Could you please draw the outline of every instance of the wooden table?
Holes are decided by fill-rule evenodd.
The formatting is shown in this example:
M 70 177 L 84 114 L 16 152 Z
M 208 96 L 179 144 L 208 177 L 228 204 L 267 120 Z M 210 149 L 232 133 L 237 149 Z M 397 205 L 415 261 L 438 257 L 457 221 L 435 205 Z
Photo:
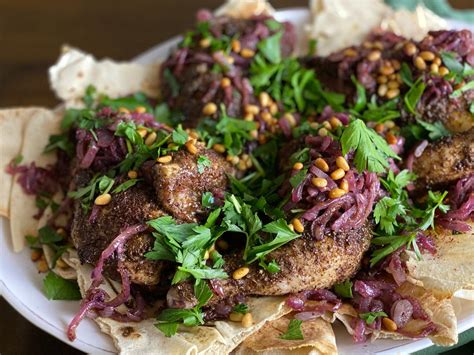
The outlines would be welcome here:
M 58 102 L 49 89 L 47 78 L 47 68 L 55 62 L 59 54 L 59 47 L 65 43 L 75 46 L 93 54 L 99 58 L 107 56 L 119 60 L 127 60 L 160 42 L 187 29 L 193 23 L 195 11 L 203 7 L 215 8 L 221 4 L 221 0 L 166 0 L 154 1 L 136 0 L 132 1 L 90 0 L 75 1 L 71 0 L 0 0 L 0 107 L 25 106 L 53 106 Z M 59 341 L 32 325 L 0 298 L 0 354 L 81 354 L 78 351 Z M 301 6 L 306 6 L 307 0 L 273 0 L 272 4 L 277 8 Z M 472 0 L 451 0 L 455 6 L 461 8 L 473 7 Z

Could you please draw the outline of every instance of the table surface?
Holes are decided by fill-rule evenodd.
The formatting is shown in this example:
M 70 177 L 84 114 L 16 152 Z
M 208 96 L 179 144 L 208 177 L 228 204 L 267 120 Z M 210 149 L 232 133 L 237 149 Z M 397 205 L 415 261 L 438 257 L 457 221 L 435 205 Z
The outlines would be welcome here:
M 187 29 L 193 22 L 195 12 L 202 7 L 214 8 L 222 4 L 221 0 L 162 0 L 156 1 L 136 0 L 132 1 L 94 0 L 73 1 L 55 0 L 42 1 L 32 0 L 13 1 L 9 0 L 0 0 L 0 107 L 27 106 L 54 106 L 58 102 L 49 89 L 47 78 L 47 68 L 54 63 L 58 56 L 60 46 L 65 43 L 75 46 L 93 54 L 99 58 L 107 56 L 119 60 L 126 60 L 131 58 L 160 42 Z M 0 354 L 80 354 L 80 352 L 54 338 L 31 324 L 14 310 L 0 296 Z M 271 0 L 275 8 L 302 6 L 306 6 L 307 0 Z M 458 8 L 473 8 L 473 0 L 452 0 L 451 3 Z

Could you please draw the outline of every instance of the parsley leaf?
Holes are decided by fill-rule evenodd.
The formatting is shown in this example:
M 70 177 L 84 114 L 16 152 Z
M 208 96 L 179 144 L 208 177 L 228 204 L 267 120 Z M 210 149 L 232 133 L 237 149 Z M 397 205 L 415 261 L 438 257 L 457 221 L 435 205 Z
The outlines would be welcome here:
M 299 171 L 289 179 L 289 181 L 292 187 L 295 188 L 299 186 L 305 179 L 307 175 L 308 170 L 309 169 L 305 168 Z
M 359 112 L 363 109 L 364 109 L 367 104 L 367 100 L 365 88 L 356 78 L 353 74 L 351 77 L 352 81 L 356 87 L 356 99 L 355 104 L 353 109 L 358 112 Z
M 353 283 L 348 279 L 343 282 L 335 285 L 334 286 L 334 292 L 338 295 L 345 298 L 351 298 L 353 297 L 352 290 Z
M 380 311 L 376 312 L 371 312 L 363 313 L 359 314 L 359 317 L 364 320 L 365 320 L 368 325 L 372 324 L 378 317 L 385 317 L 389 316 L 385 313 L 386 312 Z
M 345 127 L 340 140 L 342 147 L 342 154 L 345 155 L 351 150 L 355 150 L 354 164 L 359 172 L 366 170 L 379 173 L 384 172 L 388 165 L 387 159 L 390 158 L 400 159 L 389 146 L 385 140 L 372 129 L 368 128 L 362 120 L 356 119 L 347 126 Z
M 274 64 L 278 64 L 281 60 L 281 55 L 280 42 L 282 35 L 282 31 L 275 34 L 266 38 L 259 42 L 257 46 L 258 50 L 262 53 L 264 57 Z
M 274 260 L 273 260 L 267 264 L 263 258 L 261 258 L 259 264 L 262 268 L 270 273 L 277 273 L 281 271 L 280 267 L 276 261 Z
M 414 212 L 415 217 L 421 218 L 421 221 L 419 227 L 421 230 L 425 230 L 429 228 L 429 227 L 434 228 L 434 219 L 436 210 L 438 209 L 445 214 L 449 209 L 449 205 L 443 204 L 443 199 L 447 196 L 448 192 L 446 191 L 443 193 L 438 192 L 428 191 L 428 196 L 427 205 L 425 210 L 421 210 L 417 209 Z
M 433 141 L 446 136 L 450 136 L 451 132 L 445 128 L 445 127 L 441 121 L 437 121 L 433 123 L 429 123 L 421 120 L 422 119 L 417 119 L 418 124 L 427 132 L 428 132 L 428 136 L 431 141 Z
M 170 70 L 166 68 L 163 73 L 163 77 L 169 86 L 171 90 L 172 97 L 177 97 L 180 91 L 180 86 L 177 80 Z
M 50 300 L 80 300 L 81 296 L 78 285 L 75 281 L 66 280 L 62 278 L 54 273 L 50 271 L 43 281 L 43 288 L 47 298 Z
M 417 105 L 427 85 L 423 82 L 421 76 L 411 87 L 404 97 L 404 101 L 405 105 L 409 112 L 413 114 L 417 115 L 416 108 Z
M 390 235 L 394 234 L 395 229 L 398 225 L 397 218 L 407 213 L 404 205 L 398 200 L 386 196 L 379 201 L 376 205 L 373 212 L 375 222 L 380 226 L 381 230 Z
M 249 312 L 249 308 L 247 304 L 243 303 L 239 303 L 233 307 L 233 312 L 243 314 L 245 314 Z
M 449 97 L 452 98 L 456 98 L 460 96 L 463 92 L 474 89 L 474 80 L 473 80 L 463 85 L 463 86 L 456 90 L 451 93 Z
M 179 145 L 182 145 L 186 143 L 188 139 L 188 134 L 184 130 L 181 125 L 178 125 L 176 129 L 173 130 L 172 134 L 172 138 L 173 142 Z
M 281 335 L 280 334 L 280 339 L 289 340 L 303 340 L 304 338 L 301 327 L 303 321 L 295 319 L 292 319 L 289 324 L 288 327 L 287 331 Z
M 370 260 L 370 265 L 371 267 L 377 263 L 403 246 L 412 246 L 416 245 L 416 232 L 406 235 L 377 237 L 372 239 L 371 244 L 383 247 L 374 251 Z M 416 250 L 419 248 L 415 247 L 413 248 Z
M 201 203 L 204 208 L 209 208 L 213 206 L 214 202 L 214 197 L 212 193 L 210 192 L 205 192 L 202 194 Z
M 113 193 L 119 193 L 125 191 L 136 184 L 138 182 L 142 180 L 140 179 L 129 179 L 115 188 L 112 192 Z
M 204 169 L 208 168 L 212 166 L 212 164 L 210 160 L 207 156 L 201 155 L 198 157 L 197 164 L 197 169 L 199 174 L 201 174 L 206 170 Z

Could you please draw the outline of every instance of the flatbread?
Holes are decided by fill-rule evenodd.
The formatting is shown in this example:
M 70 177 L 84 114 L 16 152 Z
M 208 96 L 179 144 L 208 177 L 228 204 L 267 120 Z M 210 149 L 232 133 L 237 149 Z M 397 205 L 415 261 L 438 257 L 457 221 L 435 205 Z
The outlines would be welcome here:
M 331 324 L 323 319 L 319 318 L 303 322 L 301 327 L 304 338 L 303 340 L 285 340 L 280 338 L 281 334 L 287 330 L 293 315 L 289 314 L 276 320 L 267 323 L 258 331 L 246 339 L 239 347 L 235 353 L 243 355 L 250 354 L 286 354 L 290 355 L 297 354 L 337 354 L 336 340 Z
M 227 0 L 227 2 L 216 10 L 215 12 L 216 16 L 225 15 L 232 17 L 241 18 L 249 18 L 253 16 L 260 15 L 273 15 L 275 11 L 268 1 L 264 0 Z
M 51 87 L 57 97 L 64 101 L 67 107 L 82 106 L 82 99 L 88 86 L 92 85 L 96 87 L 98 93 L 102 93 L 114 98 L 125 96 L 141 91 L 150 97 L 155 98 L 159 97 L 159 87 L 160 67 L 160 63 L 145 65 L 127 62 L 118 62 L 108 59 L 98 61 L 91 55 L 74 48 L 70 48 L 66 46 L 62 49 L 62 53 L 56 64 L 49 69 L 49 78 Z
M 10 217 L 10 195 L 14 177 L 6 172 L 6 167 L 12 160 L 20 155 L 22 147 L 25 127 L 30 120 L 35 116 L 48 114 L 46 109 L 34 107 L 30 108 L 15 108 L 0 110 L 0 216 Z
M 407 250 L 406 255 L 408 259 L 406 262 L 408 273 L 412 278 L 421 282 L 424 287 L 436 293 L 441 297 L 450 297 L 457 291 L 463 289 L 474 290 L 474 234 L 472 230 L 468 233 L 455 235 L 444 233 L 433 235 L 437 251 L 435 255 L 431 255 L 427 253 L 423 254 L 423 258 L 419 261 L 413 252 Z
M 404 9 L 395 11 L 381 0 L 310 0 L 311 19 L 306 28 L 309 37 L 317 40 L 317 54 L 324 56 L 350 46 L 361 44 L 370 32 L 374 29 L 381 27 L 408 38 L 421 39 L 431 30 L 447 29 L 447 22 L 424 7 L 418 6 L 414 13 Z
M 61 109 L 55 111 L 43 109 L 37 109 L 29 112 L 30 116 L 26 124 L 24 132 L 24 138 L 20 153 L 23 157 L 22 164 L 29 164 L 34 161 L 38 167 L 44 167 L 55 162 L 56 158 L 54 153 L 43 154 L 44 147 L 47 145 L 50 134 L 59 133 L 63 112 Z M 14 183 L 11 188 L 10 203 L 10 229 L 12 238 L 13 248 L 15 252 L 21 251 L 25 245 L 25 235 L 36 235 L 38 228 L 38 221 L 32 217 L 37 213 L 37 209 L 34 196 L 25 194 L 20 184 Z

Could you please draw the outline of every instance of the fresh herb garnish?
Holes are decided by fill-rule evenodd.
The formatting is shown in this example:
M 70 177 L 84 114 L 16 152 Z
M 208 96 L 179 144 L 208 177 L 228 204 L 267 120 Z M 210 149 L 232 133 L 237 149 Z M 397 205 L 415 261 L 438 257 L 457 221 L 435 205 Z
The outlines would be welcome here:
M 411 87 L 409 91 L 405 94 L 404 99 L 405 106 L 409 112 L 417 116 L 416 107 L 427 85 L 423 82 L 423 78 L 420 77 Z
M 345 298 L 351 298 L 353 297 L 352 290 L 353 283 L 348 279 L 343 282 L 335 285 L 334 286 L 334 292 L 338 295 Z
M 373 172 L 381 173 L 385 171 L 388 166 L 388 158 L 400 159 L 389 146 L 385 140 L 372 129 L 367 127 L 363 121 L 359 119 L 353 121 L 346 127 L 344 129 L 340 140 L 342 148 L 342 154 L 345 155 L 351 150 L 355 151 L 354 164 L 359 172 L 366 170 Z
M 446 191 L 442 193 L 438 192 L 428 191 L 428 198 L 425 209 L 414 209 L 413 213 L 415 217 L 421 219 L 419 227 L 421 230 L 425 230 L 429 228 L 434 228 L 435 213 L 438 208 L 442 213 L 446 213 L 449 209 L 449 205 L 443 204 L 444 198 L 447 196 L 448 192 Z
M 211 161 L 207 156 L 201 155 L 200 155 L 197 160 L 197 169 L 199 174 L 201 174 L 206 170 L 204 169 L 209 168 L 212 166 L 212 162 Z
M 169 86 L 171 90 L 172 97 L 177 97 L 180 91 L 180 86 L 177 80 L 170 70 L 168 69 L 170 68 L 166 68 L 163 73 L 163 77 Z
M 460 96 L 463 92 L 474 89 L 474 80 L 473 80 L 469 82 L 468 82 L 458 89 L 452 92 L 449 97 L 452 98 L 456 98 Z
M 266 38 L 259 42 L 257 46 L 258 49 L 263 56 L 272 63 L 276 64 L 280 63 L 281 59 L 281 55 L 280 42 L 282 35 L 282 31 L 275 34 Z
M 51 262 L 54 269 L 57 261 L 61 256 L 70 246 L 66 242 L 65 238 L 50 226 L 44 226 L 38 230 L 38 237 L 30 236 L 25 236 L 26 240 L 30 248 L 35 249 L 41 249 L 43 245 L 50 247 L 54 252 Z
M 61 277 L 50 271 L 43 281 L 43 287 L 46 297 L 50 300 L 81 300 L 81 295 L 76 281 L 66 280 Z
M 368 325 L 370 325 L 379 317 L 387 317 L 387 315 L 386 313 L 382 311 L 377 311 L 379 312 L 371 312 L 363 313 L 359 314 L 359 317 L 364 320 L 365 320 Z
M 178 125 L 176 129 L 172 131 L 172 139 L 174 143 L 179 145 L 183 145 L 187 142 L 188 138 L 188 134 L 184 130 L 181 125 Z
M 234 306 L 232 311 L 236 313 L 245 314 L 249 312 L 249 308 L 247 304 L 243 303 L 240 303 Z
M 433 123 L 426 122 L 421 120 L 422 119 L 417 119 L 417 123 L 426 131 L 428 136 L 431 141 L 434 141 L 443 137 L 450 136 L 451 132 L 445 128 L 445 127 L 441 121 L 437 121 Z
M 356 98 L 355 103 L 353 109 L 357 112 L 359 112 L 365 108 L 367 104 L 367 98 L 365 88 L 356 78 L 354 75 L 350 77 L 352 81 L 356 87 Z
M 303 340 L 304 338 L 303 333 L 301 328 L 302 322 L 301 320 L 293 319 L 289 323 L 287 331 L 280 335 L 280 339 L 289 340 Z
M 209 208 L 213 206 L 214 202 L 214 197 L 212 193 L 210 192 L 204 192 L 201 199 L 201 203 L 204 208 Z

